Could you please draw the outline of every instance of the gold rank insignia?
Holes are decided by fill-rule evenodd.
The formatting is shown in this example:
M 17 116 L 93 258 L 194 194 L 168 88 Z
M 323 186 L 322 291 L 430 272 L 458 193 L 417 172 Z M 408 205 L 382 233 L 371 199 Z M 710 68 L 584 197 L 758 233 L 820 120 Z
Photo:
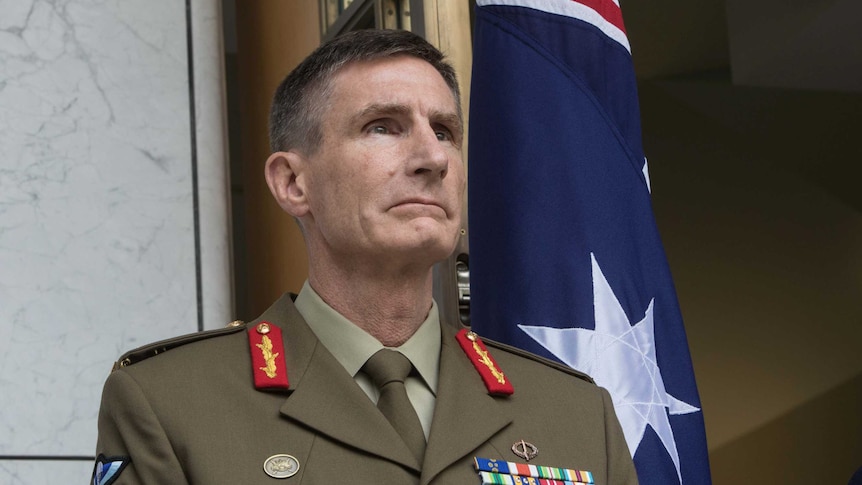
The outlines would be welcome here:
M 262 322 L 257 325 L 249 328 L 248 332 L 255 388 L 268 390 L 289 389 L 289 384 L 284 355 L 284 347 L 281 330 L 279 327 L 268 322 Z
M 482 341 L 474 332 L 463 329 L 455 336 L 460 346 L 480 375 L 490 395 L 511 395 L 514 391 L 513 387 L 504 374 L 499 368 Z

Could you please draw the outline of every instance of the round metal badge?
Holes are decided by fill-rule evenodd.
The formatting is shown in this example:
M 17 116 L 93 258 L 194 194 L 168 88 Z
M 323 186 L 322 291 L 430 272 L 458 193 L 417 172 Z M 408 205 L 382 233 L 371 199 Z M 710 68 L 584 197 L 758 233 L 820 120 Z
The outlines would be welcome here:
M 280 479 L 288 478 L 296 474 L 300 467 L 298 460 L 293 456 L 285 454 L 278 454 L 270 457 L 265 460 L 263 467 L 266 474 L 273 478 Z

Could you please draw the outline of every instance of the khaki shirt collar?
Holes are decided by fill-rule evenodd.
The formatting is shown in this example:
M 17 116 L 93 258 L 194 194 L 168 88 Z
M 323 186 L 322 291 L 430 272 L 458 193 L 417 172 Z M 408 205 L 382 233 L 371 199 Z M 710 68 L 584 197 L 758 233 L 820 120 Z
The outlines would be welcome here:
M 327 304 L 306 281 L 295 301 L 295 306 L 321 342 L 354 379 L 368 358 L 384 347 L 378 340 L 354 324 Z M 436 395 L 437 388 L 441 341 L 440 324 L 437 304 L 432 299 L 432 306 L 425 320 L 413 336 L 400 346 L 395 348 L 410 360 L 430 390 Z

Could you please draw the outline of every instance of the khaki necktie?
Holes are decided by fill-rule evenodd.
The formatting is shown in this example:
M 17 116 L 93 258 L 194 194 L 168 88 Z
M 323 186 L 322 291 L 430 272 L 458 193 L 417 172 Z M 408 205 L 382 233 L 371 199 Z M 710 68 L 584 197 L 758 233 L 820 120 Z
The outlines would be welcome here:
M 372 380 L 380 391 L 377 407 L 389 421 L 402 438 L 421 465 L 423 461 L 426 442 L 423 430 L 415 410 L 408 398 L 404 381 L 412 369 L 412 365 L 408 358 L 399 352 L 387 349 L 381 349 L 366 362 L 362 369 Z

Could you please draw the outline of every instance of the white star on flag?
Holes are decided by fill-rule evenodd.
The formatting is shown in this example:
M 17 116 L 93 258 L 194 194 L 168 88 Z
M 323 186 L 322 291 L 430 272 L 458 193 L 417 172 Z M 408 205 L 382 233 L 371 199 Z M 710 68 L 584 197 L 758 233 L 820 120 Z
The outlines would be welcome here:
M 597 262 L 591 252 L 594 298 L 595 330 L 580 328 L 556 328 L 537 326 L 517 325 L 521 329 L 564 363 L 593 377 L 597 384 L 607 389 L 610 393 L 630 451 L 633 457 L 643 437 L 647 424 L 653 428 L 673 461 L 681 484 L 680 461 L 668 414 L 686 414 L 696 412 L 700 409 L 673 397 L 666 391 L 656 357 L 654 332 L 653 299 L 649 304 L 643 319 L 632 326 Z

